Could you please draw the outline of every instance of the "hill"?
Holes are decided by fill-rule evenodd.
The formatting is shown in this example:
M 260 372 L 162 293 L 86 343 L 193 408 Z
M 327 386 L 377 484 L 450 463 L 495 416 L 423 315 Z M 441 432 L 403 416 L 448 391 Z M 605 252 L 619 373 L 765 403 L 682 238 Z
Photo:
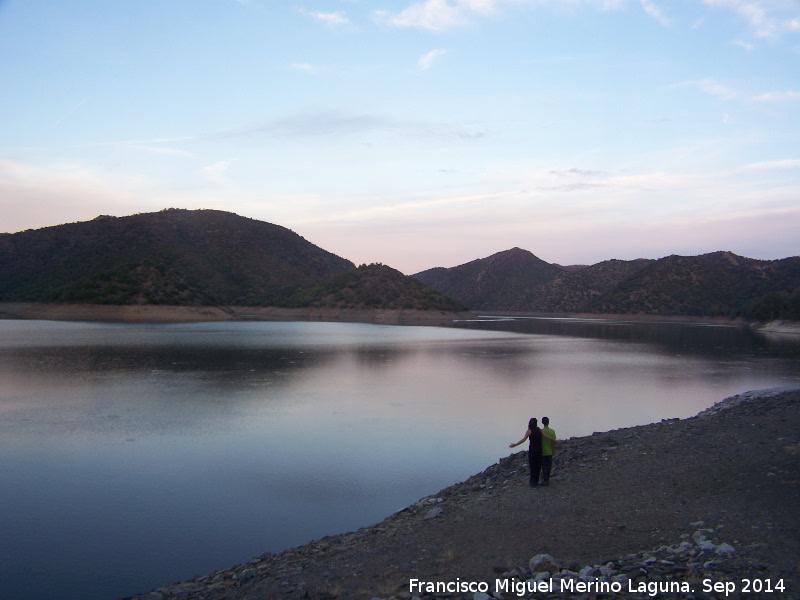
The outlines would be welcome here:
M 286 228 L 221 211 L 168 209 L 160 212 L 118 218 L 102 216 L 90 221 L 0 235 L 0 301 L 11 302 L 37 301 L 110 304 L 243 305 L 282 305 L 299 289 L 355 268 L 353 263 L 318 247 Z
M 439 268 L 418 273 L 416 277 L 475 310 L 564 313 L 597 313 L 743 317 L 757 320 L 800 319 L 800 256 L 773 261 L 764 261 L 738 256 L 730 252 L 718 252 L 697 256 L 669 256 L 658 260 L 640 259 L 630 261 L 610 260 L 577 269 L 548 264 L 525 250 L 514 249 L 449 269 Z
M 520 302 L 518 310 L 533 310 L 543 312 L 586 312 L 590 301 L 613 289 L 654 261 L 646 259 L 639 259 L 628 261 L 612 259 L 564 275 L 530 291 Z
M 318 247 L 286 228 L 221 211 L 168 209 L 160 212 L 118 218 L 102 216 L 91 221 L 0 235 L 0 302 L 121 305 L 238 306 L 460 311 L 464 309 L 527 312 L 636 314 L 743 317 L 753 320 L 800 320 L 800 256 L 765 262 L 722 251 L 698 256 L 670 256 L 657 260 L 609 260 L 593 265 L 564 267 L 543 261 L 527 250 L 515 248 L 451 268 L 434 268 L 409 277 L 380 264 L 356 268 L 353 263 Z
M 764 261 L 739 256 L 729 252 L 716 252 L 692 257 L 672 255 L 651 263 L 603 294 L 593 299 L 586 307 L 592 312 L 639 313 L 674 315 L 732 316 L 753 316 L 758 306 L 774 296 L 784 295 L 797 298 L 800 291 L 800 256 L 773 261 Z M 764 315 L 776 319 L 780 315 Z
M 513 310 L 525 310 L 516 308 L 529 291 L 569 272 L 568 269 L 545 262 L 526 250 L 515 248 L 495 254 L 487 258 L 475 260 L 460 266 L 449 268 L 436 268 L 417 273 L 413 277 L 468 306 L 472 310 L 498 309 Z
M 300 291 L 291 298 L 288 305 L 298 307 L 391 309 L 457 311 L 467 311 L 466 307 L 419 281 L 385 265 L 372 264 L 362 266 Z

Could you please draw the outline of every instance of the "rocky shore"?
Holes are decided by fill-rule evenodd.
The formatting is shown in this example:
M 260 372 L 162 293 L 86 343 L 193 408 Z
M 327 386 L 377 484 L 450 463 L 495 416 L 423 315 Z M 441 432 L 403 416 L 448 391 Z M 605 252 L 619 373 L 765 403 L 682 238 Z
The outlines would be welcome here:
M 266 554 L 242 565 L 135 596 L 135 600 L 348 599 L 394 599 L 595 598 L 754 598 L 787 599 L 800 597 L 800 391 L 770 390 L 730 397 L 694 417 L 605 432 L 559 442 L 550 486 L 529 488 L 526 452 L 514 453 L 467 480 L 440 491 L 370 527 L 322 539 L 276 554 Z
M 756 325 L 756 330 L 767 333 L 776 333 L 783 334 L 800 335 L 800 322 L 778 320 Z

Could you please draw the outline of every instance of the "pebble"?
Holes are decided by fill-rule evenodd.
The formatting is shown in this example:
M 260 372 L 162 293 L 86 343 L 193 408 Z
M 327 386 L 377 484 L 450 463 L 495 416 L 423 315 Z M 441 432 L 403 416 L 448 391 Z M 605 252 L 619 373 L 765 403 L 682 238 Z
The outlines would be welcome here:
M 428 511 L 424 518 L 426 520 L 432 519 L 437 517 L 443 513 L 443 509 L 439 507 L 435 507 Z
M 553 593 L 538 590 L 531 592 L 506 594 L 505 597 L 552 600 L 584 596 L 560 592 L 560 580 L 574 580 L 613 583 L 619 586 L 620 591 L 585 596 L 585 598 L 601 598 L 627 600 L 651 600 L 655 597 L 671 598 L 717 598 L 702 594 L 698 582 L 708 579 L 714 582 L 739 581 L 733 576 L 748 569 L 758 571 L 760 565 L 728 564 L 737 549 L 729 543 L 707 538 L 715 531 L 707 529 L 682 536 L 683 541 L 672 546 L 662 546 L 655 550 L 633 554 L 602 564 L 585 566 L 576 571 L 560 567 L 558 560 L 550 555 L 543 554 L 532 557 L 529 562 L 530 571 L 526 573 L 515 569 L 499 576 L 499 580 L 507 579 L 510 586 L 523 584 L 531 590 L 534 583 L 551 580 L 553 584 Z M 645 585 L 652 582 L 675 586 L 685 582 L 695 591 L 689 594 L 666 592 L 658 592 L 655 596 L 649 591 L 639 591 L 639 582 Z M 490 600 L 504 596 L 477 592 L 473 594 L 421 595 L 417 600 Z M 372 600 L 399 600 L 399 595 Z M 693 543 L 687 539 L 699 540 Z

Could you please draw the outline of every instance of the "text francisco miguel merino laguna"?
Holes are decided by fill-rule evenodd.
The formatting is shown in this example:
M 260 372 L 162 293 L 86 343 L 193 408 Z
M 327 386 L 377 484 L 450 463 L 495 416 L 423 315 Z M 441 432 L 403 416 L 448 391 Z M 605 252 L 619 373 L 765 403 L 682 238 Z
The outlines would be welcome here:
M 645 594 L 652 597 L 663 594 L 694 593 L 688 582 L 668 581 L 635 581 L 629 580 L 625 582 L 593 581 L 585 581 L 573 579 L 548 579 L 524 581 L 513 579 L 495 579 L 493 590 L 488 582 L 463 581 L 459 579 L 448 582 L 435 582 L 413 579 L 409 579 L 409 592 L 434 594 L 441 593 L 476 593 L 481 592 L 485 594 L 512 593 L 520 597 L 537 593 L 618 593 L 623 592 Z M 702 581 L 703 593 L 716 592 L 723 592 L 725 596 L 737 590 L 736 582 L 728 581 L 723 582 L 706 579 Z M 744 579 L 740 582 L 743 586 L 742 591 L 753 591 L 749 587 L 757 582 L 761 592 L 784 591 L 783 581 L 758 580 L 754 581 Z M 770 589 L 764 589 L 762 585 L 767 585 Z

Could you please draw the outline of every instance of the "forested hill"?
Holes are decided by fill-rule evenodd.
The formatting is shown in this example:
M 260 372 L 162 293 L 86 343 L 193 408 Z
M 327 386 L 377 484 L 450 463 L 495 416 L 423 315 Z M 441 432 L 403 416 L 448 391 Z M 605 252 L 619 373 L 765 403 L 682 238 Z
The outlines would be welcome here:
M 766 261 L 738 256 L 730 252 L 718 252 L 696 256 L 669 256 L 661 259 L 609 260 L 582 268 L 564 267 L 544 262 L 528 252 L 517 248 L 451 268 L 437 268 L 418 273 L 415 277 L 475 310 L 563 313 L 596 313 L 742 317 L 758 320 L 786 319 L 800 320 L 800 257 Z
M 517 308 L 528 293 L 546 283 L 567 274 L 569 269 L 545 262 L 526 250 L 514 248 L 507 251 L 497 253 L 489 257 L 475 260 L 453 268 L 434 268 L 415 274 L 415 278 L 468 306 L 472 310 L 496 309 L 513 310 L 525 310 L 525 308 Z
M 385 265 L 377 264 L 364 265 L 298 292 L 290 301 L 289 306 L 327 308 L 354 308 L 402 310 L 436 310 L 446 312 L 459 312 L 468 310 L 465 306 L 417 280 Z
M 298 290 L 355 268 L 353 263 L 318 247 L 286 228 L 221 211 L 169 209 L 159 212 L 117 218 L 102 216 L 90 221 L 0 235 L 0 301 L 27 301 L 130 304 L 152 303 L 198 305 L 284 305 Z
M 669 256 L 661 259 L 609 260 L 589 266 L 564 267 L 546 262 L 518 247 L 452 268 L 434 268 L 410 278 L 384 265 L 355 266 L 352 262 L 321 249 L 287 228 L 221 211 L 171 209 L 119 218 L 102 216 L 90 221 L 0 235 L 0 302 L 40 302 L 63 303 L 369 308 L 457 311 L 461 309 L 528 312 L 636 314 L 743 317 L 755 320 L 800 319 L 800 256 L 771 261 L 750 259 L 726 251 L 696 256 Z
M 721 316 L 741 316 L 763 320 L 782 318 L 800 320 L 800 257 L 792 257 L 779 260 L 765 261 L 739 256 L 729 252 L 715 252 L 691 257 L 674 255 L 652 262 L 592 301 L 588 306 L 594 312 L 634 313 Z

